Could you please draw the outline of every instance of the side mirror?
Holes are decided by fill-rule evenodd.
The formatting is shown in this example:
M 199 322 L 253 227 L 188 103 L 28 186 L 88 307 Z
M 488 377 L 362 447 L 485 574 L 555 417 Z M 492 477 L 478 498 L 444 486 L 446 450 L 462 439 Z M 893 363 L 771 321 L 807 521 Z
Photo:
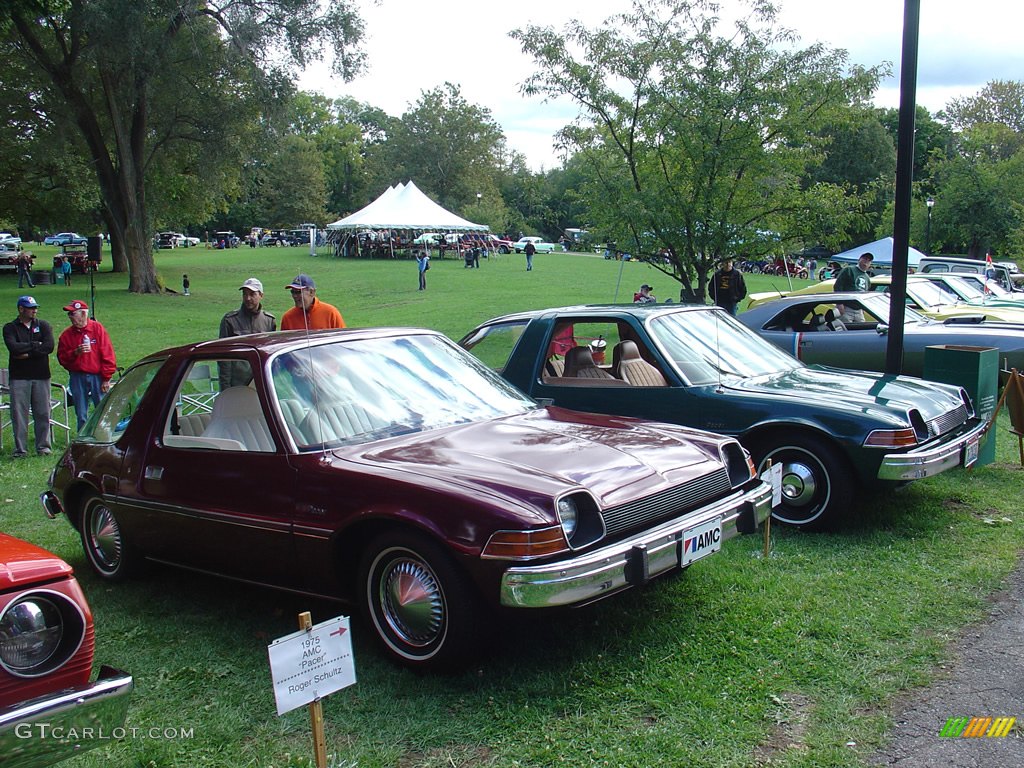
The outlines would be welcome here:
M 876 332 L 881 336 L 887 336 L 889 328 L 888 324 L 878 323 L 876 327 Z

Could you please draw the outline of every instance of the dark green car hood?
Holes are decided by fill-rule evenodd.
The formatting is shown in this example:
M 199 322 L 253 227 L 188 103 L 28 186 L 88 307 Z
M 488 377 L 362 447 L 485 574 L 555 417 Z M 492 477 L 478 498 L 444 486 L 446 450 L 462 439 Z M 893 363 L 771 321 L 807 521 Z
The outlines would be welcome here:
M 792 399 L 797 392 L 802 399 L 812 398 L 816 409 L 830 408 L 861 417 L 872 416 L 890 422 L 895 416 L 902 423 L 906 423 L 906 414 L 915 407 L 927 421 L 960 407 L 962 401 L 957 387 L 904 376 L 892 376 L 820 366 L 808 366 L 758 377 L 725 379 L 722 385 L 725 389 L 749 396 L 755 394 Z

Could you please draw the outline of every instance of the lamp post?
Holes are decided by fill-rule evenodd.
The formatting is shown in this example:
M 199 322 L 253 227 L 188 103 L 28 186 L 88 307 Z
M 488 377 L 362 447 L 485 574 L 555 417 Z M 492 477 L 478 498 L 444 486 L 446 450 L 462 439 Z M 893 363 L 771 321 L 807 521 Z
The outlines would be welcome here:
M 930 230 L 932 214 L 932 210 L 935 204 L 935 200 L 929 196 L 926 200 L 927 211 L 926 230 L 926 236 L 925 251 L 927 255 L 930 255 Z

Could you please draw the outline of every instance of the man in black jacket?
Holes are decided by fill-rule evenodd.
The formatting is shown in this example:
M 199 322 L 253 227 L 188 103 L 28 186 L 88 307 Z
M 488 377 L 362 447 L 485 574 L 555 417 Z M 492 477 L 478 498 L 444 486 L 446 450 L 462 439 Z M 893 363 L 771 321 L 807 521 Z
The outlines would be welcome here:
M 262 282 L 253 276 L 245 280 L 239 289 L 242 293 L 241 307 L 225 314 L 220 324 L 219 337 L 223 338 L 258 333 L 272 332 L 276 330 L 276 319 L 274 315 L 265 311 L 262 306 L 262 300 L 264 295 Z M 245 386 L 252 378 L 252 373 L 248 364 L 243 362 L 225 363 L 220 364 L 219 375 L 221 391 L 233 386 Z
M 712 300 L 719 306 L 725 308 L 732 316 L 737 316 L 737 305 L 746 295 L 746 288 L 742 273 L 734 268 L 732 259 L 727 259 L 722 263 L 722 267 L 714 274 L 709 287 Z
M 51 454 L 50 437 L 50 379 L 49 356 L 54 350 L 54 338 L 50 324 L 36 317 L 39 305 L 32 296 L 24 295 L 17 300 L 18 318 L 3 326 L 3 338 L 9 352 L 9 381 L 15 458 L 27 456 L 27 431 L 30 412 L 33 418 L 36 453 L 40 455 Z

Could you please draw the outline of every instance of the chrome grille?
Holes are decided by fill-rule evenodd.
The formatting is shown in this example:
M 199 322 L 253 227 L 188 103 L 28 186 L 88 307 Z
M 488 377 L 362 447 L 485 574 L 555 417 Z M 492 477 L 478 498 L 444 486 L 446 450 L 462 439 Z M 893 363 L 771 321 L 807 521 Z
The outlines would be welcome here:
M 604 510 L 602 514 L 608 535 L 613 535 L 619 532 L 663 519 L 675 516 L 704 505 L 723 496 L 731 490 L 727 471 L 724 466 L 714 472 L 681 485 L 625 504 Z
M 958 408 L 947 412 L 932 420 L 927 422 L 929 437 L 936 437 L 942 435 L 964 423 L 968 417 L 968 413 L 965 405 L 961 404 Z

